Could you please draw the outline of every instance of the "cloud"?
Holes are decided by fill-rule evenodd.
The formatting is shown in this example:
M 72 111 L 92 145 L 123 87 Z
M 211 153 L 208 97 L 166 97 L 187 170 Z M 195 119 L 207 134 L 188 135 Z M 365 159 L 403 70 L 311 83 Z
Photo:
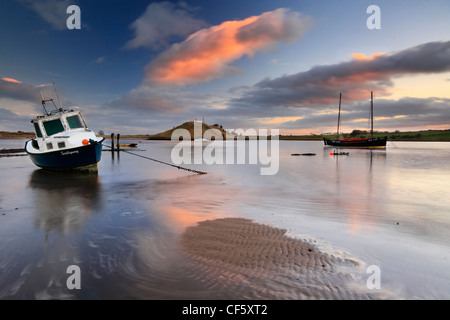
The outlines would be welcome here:
M 7 98 L 17 100 L 32 102 L 37 102 L 39 103 L 41 99 L 39 91 L 40 89 L 39 87 L 24 83 L 20 81 L 6 77 L 2 77 L 0 80 L 0 98 Z
M 297 13 L 284 9 L 280 9 L 238 21 L 228 21 L 216 26 L 200 30 L 190 35 L 184 42 L 173 45 L 148 64 L 146 68 L 146 77 L 141 85 L 116 99 L 104 103 L 103 107 L 113 112 L 120 110 L 141 114 L 152 112 L 152 119 L 169 115 L 171 119 L 179 119 L 183 122 L 187 120 L 205 116 L 212 119 L 220 118 L 219 116 L 227 113 L 228 99 L 216 95 L 194 93 L 181 86 L 170 86 L 176 84 L 194 83 L 211 79 L 237 70 L 229 64 L 244 55 L 252 56 L 259 50 L 266 50 L 280 42 L 290 43 L 299 39 L 312 21 L 308 18 L 303 18 Z M 174 8 L 174 5 L 165 4 L 150 8 Z M 156 125 L 161 125 L 157 120 Z M 147 42 L 151 45 L 155 42 Z
M 132 90 L 128 93 L 114 100 L 107 102 L 106 105 L 112 107 L 128 108 L 145 110 L 157 112 L 157 113 L 170 114 L 179 113 L 186 109 L 186 93 L 182 94 L 179 90 L 173 89 L 166 89 L 154 88 L 142 85 Z M 182 100 L 178 97 L 182 95 Z
M 163 2 L 159 3 L 151 3 L 147 8 L 143 15 L 130 25 L 134 32 L 134 38 L 125 45 L 129 49 L 144 47 L 152 49 L 160 49 L 169 46 L 169 41 L 175 37 L 186 37 L 192 33 L 206 26 L 206 22 L 194 18 L 190 12 L 191 9 L 182 3 L 176 5 L 169 2 Z
M 27 128 L 26 126 L 29 125 L 29 118 L 25 119 L 19 115 L 12 112 L 4 109 L 0 107 L 0 131 L 33 131 L 31 130 L 27 130 L 31 128 L 32 127 Z
M 379 99 L 375 99 L 374 114 L 374 129 L 379 131 L 410 130 L 422 130 L 426 128 L 434 128 L 445 129 L 450 128 L 450 99 L 426 98 L 403 98 L 399 100 Z M 300 130 L 307 134 L 311 132 L 319 133 L 330 132 L 335 132 L 337 121 L 337 102 L 336 105 L 331 107 L 323 106 L 312 108 L 303 108 L 300 113 L 298 109 L 283 109 L 285 114 L 290 114 L 292 117 L 297 116 L 299 119 L 271 125 L 269 127 L 291 130 Z M 355 129 L 369 130 L 369 114 L 370 102 L 367 100 L 344 106 L 341 115 L 341 129 L 345 132 L 350 132 Z
M 403 130 L 411 128 L 422 128 L 420 129 L 442 126 L 450 129 L 450 99 L 431 98 L 411 98 L 408 97 L 397 100 L 389 100 L 385 99 L 375 100 L 374 111 L 374 124 L 375 128 L 393 130 L 398 129 Z M 359 102 L 348 108 L 348 113 L 344 115 L 341 119 L 350 130 L 360 127 L 368 129 L 369 102 Z
M 99 57 L 92 62 L 96 64 L 101 64 L 105 62 L 106 58 L 105 60 L 105 57 L 101 56 Z
M 448 42 L 432 42 L 389 54 L 375 55 L 368 59 L 356 59 L 332 65 L 317 66 L 307 71 L 272 79 L 268 78 L 263 80 L 251 87 L 243 88 L 241 95 L 233 100 L 233 104 L 238 107 L 250 107 L 256 105 L 263 107 L 286 107 L 301 108 L 336 104 L 339 92 L 343 92 L 343 98 L 347 104 L 369 98 L 371 90 L 378 97 L 388 96 L 394 84 L 392 78 L 410 75 L 442 73 L 450 70 L 450 41 Z
M 56 99 L 56 93 L 52 84 L 33 85 L 8 77 L 0 77 L 0 109 L 5 109 L 17 114 L 27 115 L 28 116 L 38 114 L 42 114 L 41 99 L 42 101 L 41 92 L 45 98 L 48 99 L 53 98 L 58 106 L 58 102 Z M 62 102 L 69 105 L 70 102 L 65 99 L 65 97 L 60 95 Z M 51 109 L 54 107 L 50 104 L 46 105 Z
M 219 25 L 208 28 L 202 29 L 189 36 L 185 41 L 173 45 L 157 57 L 146 66 L 146 74 L 145 83 L 150 85 L 154 84 L 179 85 L 208 81 L 215 78 L 240 71 L 229 64 L 244 56 L 253 57 L 257 51 L 269 49 L 280 42 L 290 43 L 299 40 L 305 31 L 311 23 L 311 18 L 301 17 L 299 13 L 293 12 L 287 9 L 281 8 L 274 11 L 264 13 L 258 16 L 254 16 L 238 21 L 226 21 Z
M 18 84 L 22 83 L 21 81 L 11 78 L 4 77 L 0 79 L 3 80 L 7 82 L 18 83 L 20 83 Z
M 32 0 L 16 0 L 34 11 L 39 14 L 40 17 L 48 23 L 56 30 L 64 30 L 67 28 L 66 23 L 68 16 L 66 12 L 67 7 L 74 4 L 74 0 L 42 0 L 38 1 Z
M 368 57 L 361 53 L 356 53 L 352 55 L 353 58 L 359 60 L 372 60 L 378 56 L 384 55 L 384 53 L 374 53 L 369 57 Z

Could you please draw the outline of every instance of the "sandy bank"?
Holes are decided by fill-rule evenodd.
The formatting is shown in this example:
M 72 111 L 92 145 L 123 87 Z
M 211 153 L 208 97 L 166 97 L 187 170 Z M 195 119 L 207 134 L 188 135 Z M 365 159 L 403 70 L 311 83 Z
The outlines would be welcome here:
M 311 244 L 285 236 L 286 230 L 274 228 L 266 225 L 254 223 L 250 220 L 239 218 L 229 218 L 216 220 L 200 222 L 198 226 L 188 228 L 183 237 L 183 245 L 189 253 L 197 256 L 238 267 L 264 268 L 268 270 L 277 269 L 281 267 L 289 267 L 298 269 L 307 268 L 317 270 L 330 270 L 334 259 L 318 250 Z
M 374 295 L 364 290 L 366 280 L 356 275 L 361 272 L 361 267 L 356 262 L 344 259 L 322 252 L 315 246 L 309 242 L 288 237 L 285 230 L 261 224 L 255 223 L 250 220 L 239 218 L 227 218 L 200 222 L 197 226 L 189 227 L 182 236 L 181 242 L 183 249 L 193 260 L 193 274 L 200 281 L 212 287 L 224 287 L 233 292 L 238 298 L 261 299 L 373 299 Z
M 35 134 L 32 132 L 24 132 L 20 131 L 16 132 L 12 132 L 0 131 L 0 139 L 31 139 L 35 137 Z

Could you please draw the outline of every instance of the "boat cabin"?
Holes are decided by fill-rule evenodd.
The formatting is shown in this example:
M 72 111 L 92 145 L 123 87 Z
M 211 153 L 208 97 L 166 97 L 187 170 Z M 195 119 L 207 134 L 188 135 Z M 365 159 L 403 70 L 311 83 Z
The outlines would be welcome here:
M 59 111 L 57 114 L 52 114 L 45 116 L 40 116 L 30 121 L 33 123 L 37 139 L 38 138 L 42 138 L 44 139 L 63 132 L 75 130 L 79 129 L 88 130 L 86 125 L 79 111 L 69 110 Z
M 85 144 L 91 140 L 89 139 L 95 139 L 95 135 L 92 131 L 88 129 L 86 124 L 79 111 L 59 109 L 45 115 L 39 116 L 31 120 L 35 130 L 36 138 L 31 140 L 31 145 L 35 150 L 39 150 L 40 152 L 53 151 L 71 148 Z

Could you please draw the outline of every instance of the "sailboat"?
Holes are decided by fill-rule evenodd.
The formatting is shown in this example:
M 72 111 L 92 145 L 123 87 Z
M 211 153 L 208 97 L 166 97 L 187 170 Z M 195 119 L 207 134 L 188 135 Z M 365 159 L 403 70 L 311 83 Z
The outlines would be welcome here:
M 59 170 L 86 169 L 90 171 L 96 170 L 101 159 L 102 147 L 102 143 L 105 138 L 99 138 L 88 128 L 79 110 L 67 110 L 62 107 L 56 87 L 53 83 L 61 108 L 56 107 L 53 99 L 45 99 L 41 92 L 43 110 L 44 114 L 37 117 L 31 120 L 35 130 L 36 138 L 26 141 L 25 149 L 30 158 L 35 165 L 44 169 Z M 47 111 L 46 102 L 53 102 L 54 110 Z
M 371 125 L 370 136 L 365 138 L 345 138 L 339 139 L 340 131 L 340 117 L 341 107 L 342 93 L 340 93 L 339 104 L 338 119 L 337 132 L 336 139 L 323 138 L 324 143 L 326 146 L 343 147 L 371 148 L 381 148 L 386 147 L 387 137 L 383 137 L 381 138 L 373 136 L 373 92 L 371 92 L 371 102 L 370 121 Z

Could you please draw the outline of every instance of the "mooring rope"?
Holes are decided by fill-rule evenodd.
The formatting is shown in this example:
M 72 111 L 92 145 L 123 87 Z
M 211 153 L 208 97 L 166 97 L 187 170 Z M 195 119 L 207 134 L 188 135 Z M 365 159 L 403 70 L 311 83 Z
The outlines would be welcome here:
M 117 151 L 121 152 L 125 152 L 132 155 L 139 157 L 156 162 L 173 167 L 179 169 L 194 173 L 200 175 L 207 174 L 207 172 L 200 171 L 183 167 L 179 166 L 169 163 L 159 160 L 148 157 L 141 155 L 125 150 L 119 148 Z M 115 150 L 109 146 L 104 145 L 102 146 L 110 148 L 113 153 Z

